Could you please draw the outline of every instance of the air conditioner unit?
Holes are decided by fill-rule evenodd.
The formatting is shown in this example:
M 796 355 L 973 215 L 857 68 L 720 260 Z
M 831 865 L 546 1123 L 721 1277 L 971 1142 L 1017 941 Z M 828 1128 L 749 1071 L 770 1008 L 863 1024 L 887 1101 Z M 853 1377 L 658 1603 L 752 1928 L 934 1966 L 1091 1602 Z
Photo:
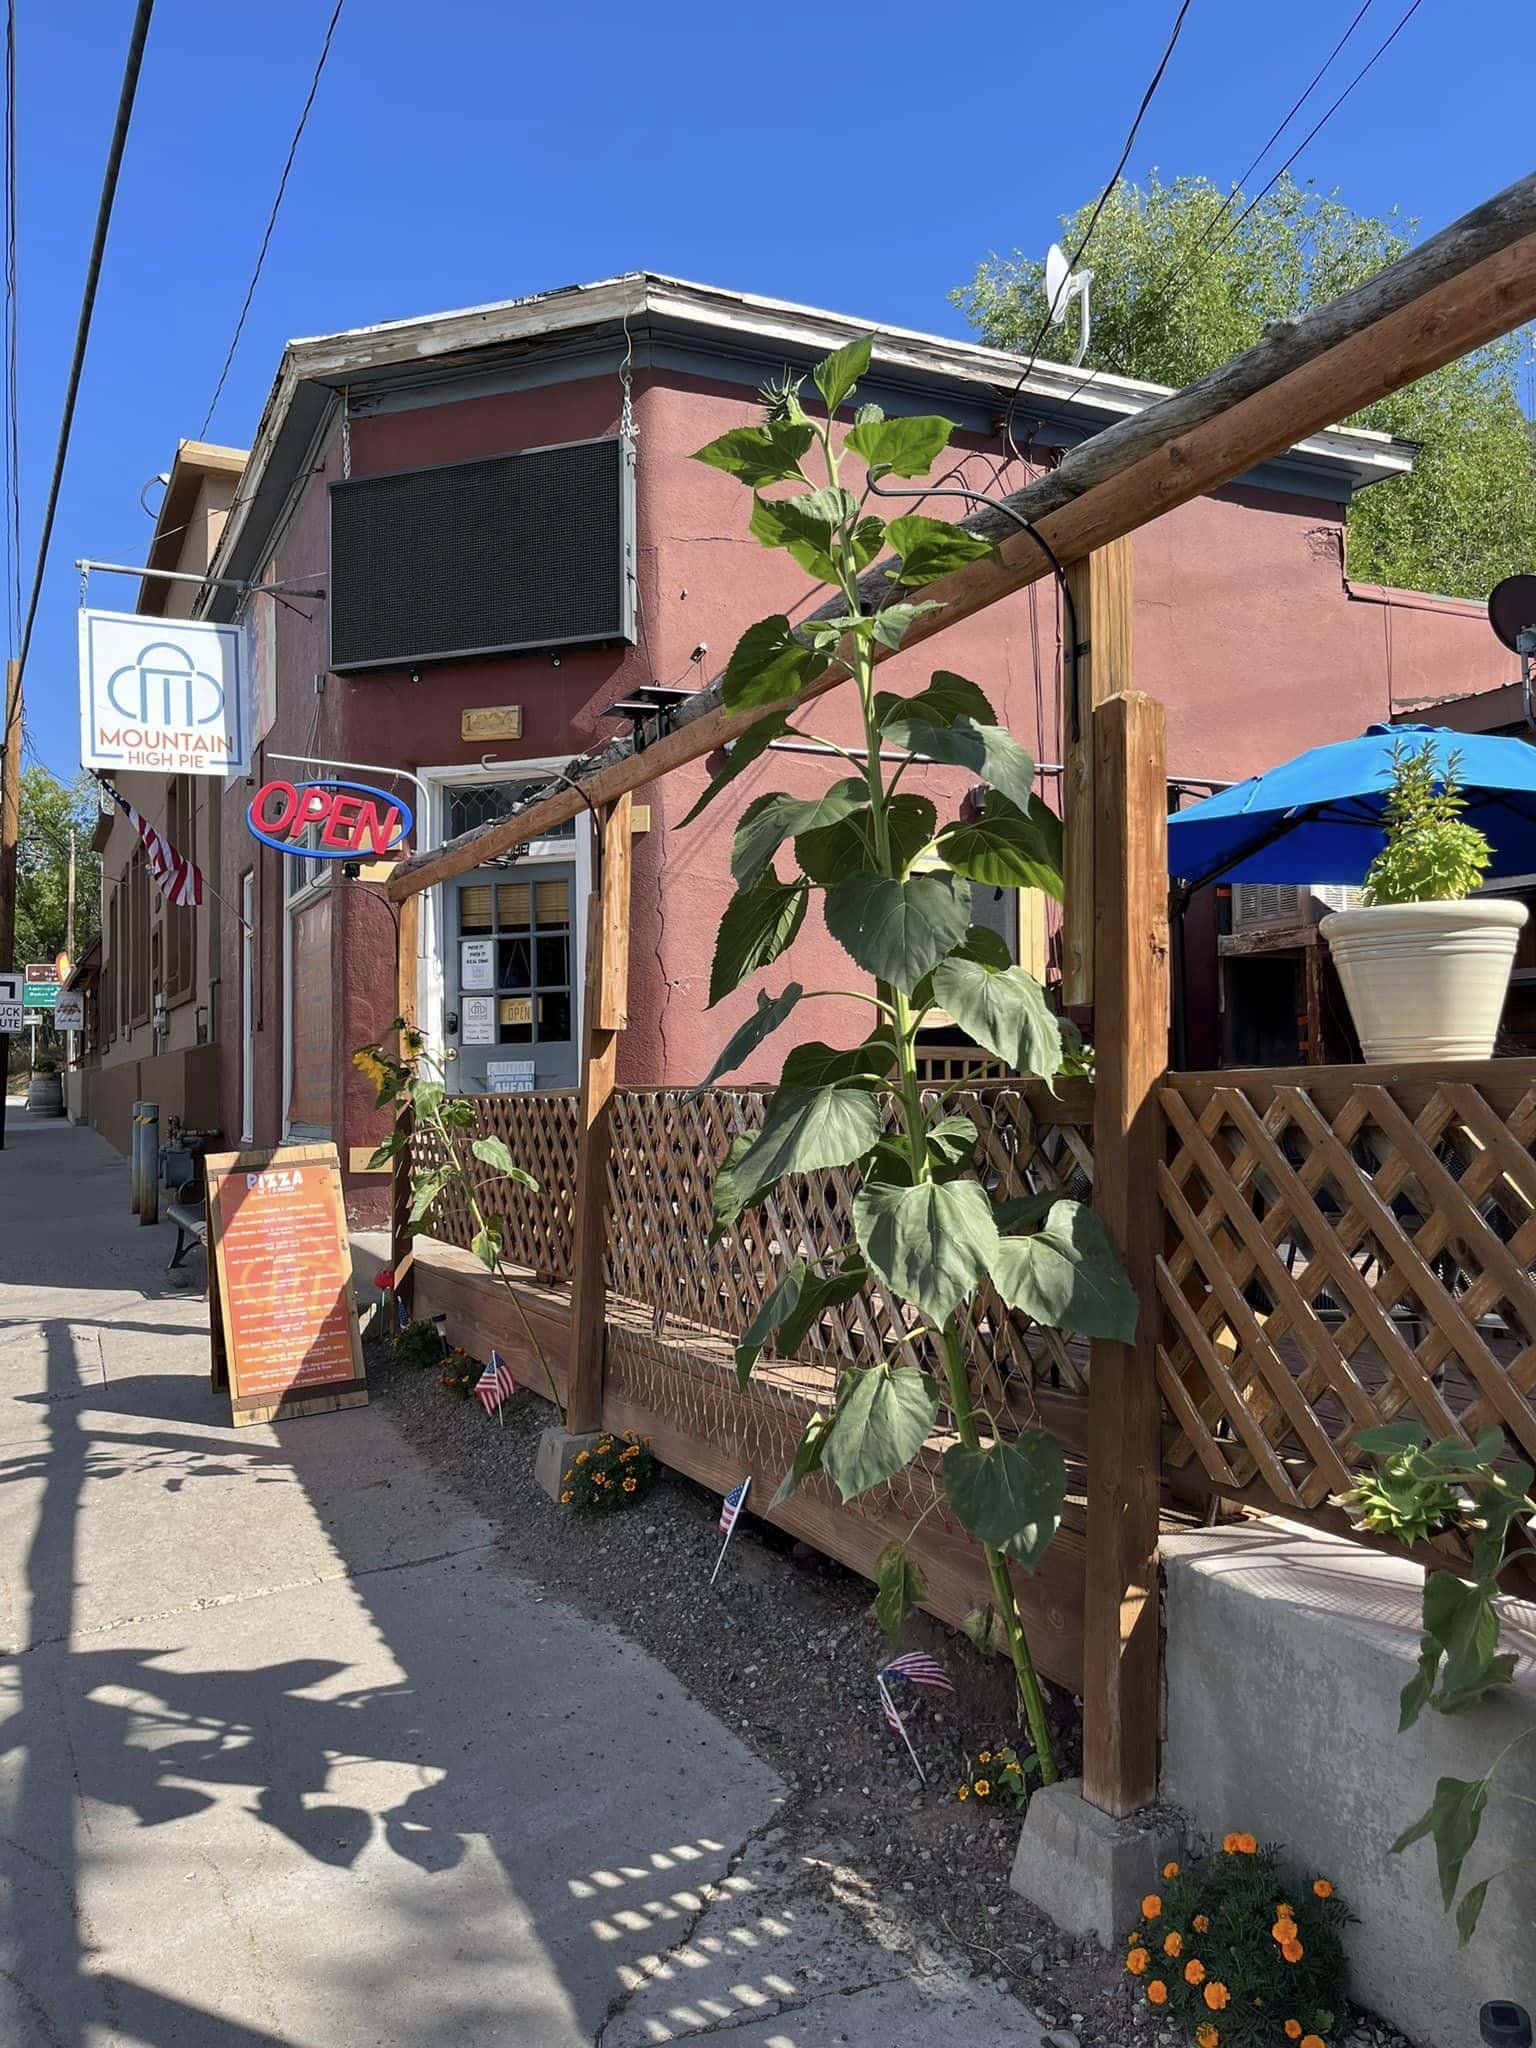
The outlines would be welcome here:
M 1317 923 L 1331 911 L 1352 907 L 1360 901 L 1361 890 L 1350 885 L 1234 883 L 1231 888 L 1233 932 L 1250 932 L 1269 927 L 1295 927 Z

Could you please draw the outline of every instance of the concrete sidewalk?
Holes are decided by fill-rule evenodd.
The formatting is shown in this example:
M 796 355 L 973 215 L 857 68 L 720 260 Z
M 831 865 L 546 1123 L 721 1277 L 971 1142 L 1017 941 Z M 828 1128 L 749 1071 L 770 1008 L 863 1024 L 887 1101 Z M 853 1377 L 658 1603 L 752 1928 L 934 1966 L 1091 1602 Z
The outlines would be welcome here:
M 853 1871 L 817 1881 L 776 1843 L 779 1782 L 656 1663 L 612 1632 L 540 1598 L 489 1549 L 489 1528 L 435 1486 L 379 1407 L 236 1433 L 208 1384 L 204 1302 L 164 1287 L 171 1235 L 131 1219 L 123 1164 L 89 1131 L 14 1114 L 0 1168 L 0 1876 L 0 2047 L 477 2048 L 490 2043 L 621 2048 L 720 2035 L 737 2048 L 992 2048 L 1041 2042 L 1039 2024 L 1010 1997 L 953 1975 L 907 1931 L 884 1922 Z

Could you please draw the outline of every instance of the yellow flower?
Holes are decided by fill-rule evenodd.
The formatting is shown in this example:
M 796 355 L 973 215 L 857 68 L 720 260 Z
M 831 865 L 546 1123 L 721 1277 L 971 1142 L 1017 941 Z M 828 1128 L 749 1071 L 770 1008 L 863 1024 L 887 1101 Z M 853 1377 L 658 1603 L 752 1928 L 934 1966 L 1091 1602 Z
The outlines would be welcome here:
M 1220 2038 L 1218 2029 L 1209 2022 L 1204 2022 L 1196 2029 L 1195 2038 L 1198 2048 L 1216 2048 Z
M 963 1785 L 958 1788 L 957 1794 L 957 1798 L 962 1801 L 967 1800 L 970 1795 L 969 1788 Z
M 1150 1965 L 1151 1958 L 1148 1950 L 1141 1946 L 1131 1948 L 1126 1961 L 1126 1968 L 1129 1973 L 1139 1977 L 1145 1973 Z
M 352 1065 L 373 1083 L 376 1089 L 384 1085 L 388 1071 L 383 1061 L 372 1049 L 364 1048 L 352 1054 Z
M 1143 1918 L 1149 1920 L 1156 1919 L 1162 1912 L 1162 1902 L 1156 1894 L 1148 1894 L 1141 1902 L 1141 1910 Z
M 985 1798 L 990 1795 L 991 1787 L 990 1782 L 985 1779 L 977 1779 L 975 1786 L 976 1795 L 981 1798 Z
M 576 1454 L 576 1465 L 584 1465 L 589 1461 L 590 1453 L 585 1449 Z
M 1314 1883 L 1312 1887 L 1314 1894 L 1320 1899 L 1326 1900 L 1332 1896 L 1334 1888 L 1328 1880 L 1319 1878 Z
M 979 1753 L 979 1762 L 983 1764 L 988 1764 L 992 1760 L 990 1751 L 984 1750 Z
M 573 1495 L 571 1491 L 567 1490 L 560 1494 L 559 1499 L 561 1504 L 568 1504 L 573 1500 Z
M 1177 1878 L 1180 1873 L 1180 1865 L 1175 1861 L 1170 1861 L 1164 1865 L 1162 1872 L 1163 1879 L 1170 1881 Z
M 623 1479 L 623 1490 L 628 1493 L 632 1493 L 637 1490 L 638 1482 L 633 1476 Z
M 1167 1984 L 1162 1979 L 1152 1979 L 1147 1986 L 1147 1995 L 1149 2002 L 1157 2006 L 1164 2006 L 1168 2001 L 1169 1994 Z
M 1163 1941 L 1163 1949 L 1165 1954 L 1176 1959 L 1181 1954 L 1183 1946 L 1183 1936 L 1176 1930 L 1170 1932 Z

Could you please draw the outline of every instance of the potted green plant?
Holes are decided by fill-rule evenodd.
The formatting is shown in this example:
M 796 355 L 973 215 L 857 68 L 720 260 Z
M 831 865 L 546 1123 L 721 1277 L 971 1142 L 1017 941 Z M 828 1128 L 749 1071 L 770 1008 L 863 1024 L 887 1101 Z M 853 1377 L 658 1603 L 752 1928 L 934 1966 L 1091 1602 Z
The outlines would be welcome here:
M 1524 904 L 1496 898 L 1469 899 L 1491 861 L 1489 842 L 1463 815 L 1467 804 L 1456 753 L 1439 762 L 1433 737 L 1419 744 L 1394 748 L 1392 781 L 1386 807 L 1388 841 L 1367 872 L 1361 906 L 1332 913 L 1321 924 L 1341 980 L 1364 1055 L 1368 1061 L 1399 1062 L 1488 1058 L 1492 1053 L 1519 934 L 1529 915 Z

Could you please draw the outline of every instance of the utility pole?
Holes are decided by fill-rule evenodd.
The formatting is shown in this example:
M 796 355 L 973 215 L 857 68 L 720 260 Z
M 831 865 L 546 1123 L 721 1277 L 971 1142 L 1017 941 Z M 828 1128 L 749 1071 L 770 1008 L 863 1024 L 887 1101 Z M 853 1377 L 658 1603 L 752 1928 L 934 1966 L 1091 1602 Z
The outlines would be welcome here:
M 77 873 L 77 836 L 75 828 L 71 826 L 69 834 L 65 952 L 72 972 L 75 964 L 75 940 Z M 76 1051 L 76 1035 L 72 1028 L 66 1034 L 66 1067 L 73 1067 Z
M 9 971 L 14 965 L 22 723 L 22 703 L 19 664 L 13 660 L 7 662 L 3 751 L 0 755 L 0 971 Z M 8 1085 L 10 1038 L 0 1034 L 0 1150 L 5 1146 L 5 1096 Z

